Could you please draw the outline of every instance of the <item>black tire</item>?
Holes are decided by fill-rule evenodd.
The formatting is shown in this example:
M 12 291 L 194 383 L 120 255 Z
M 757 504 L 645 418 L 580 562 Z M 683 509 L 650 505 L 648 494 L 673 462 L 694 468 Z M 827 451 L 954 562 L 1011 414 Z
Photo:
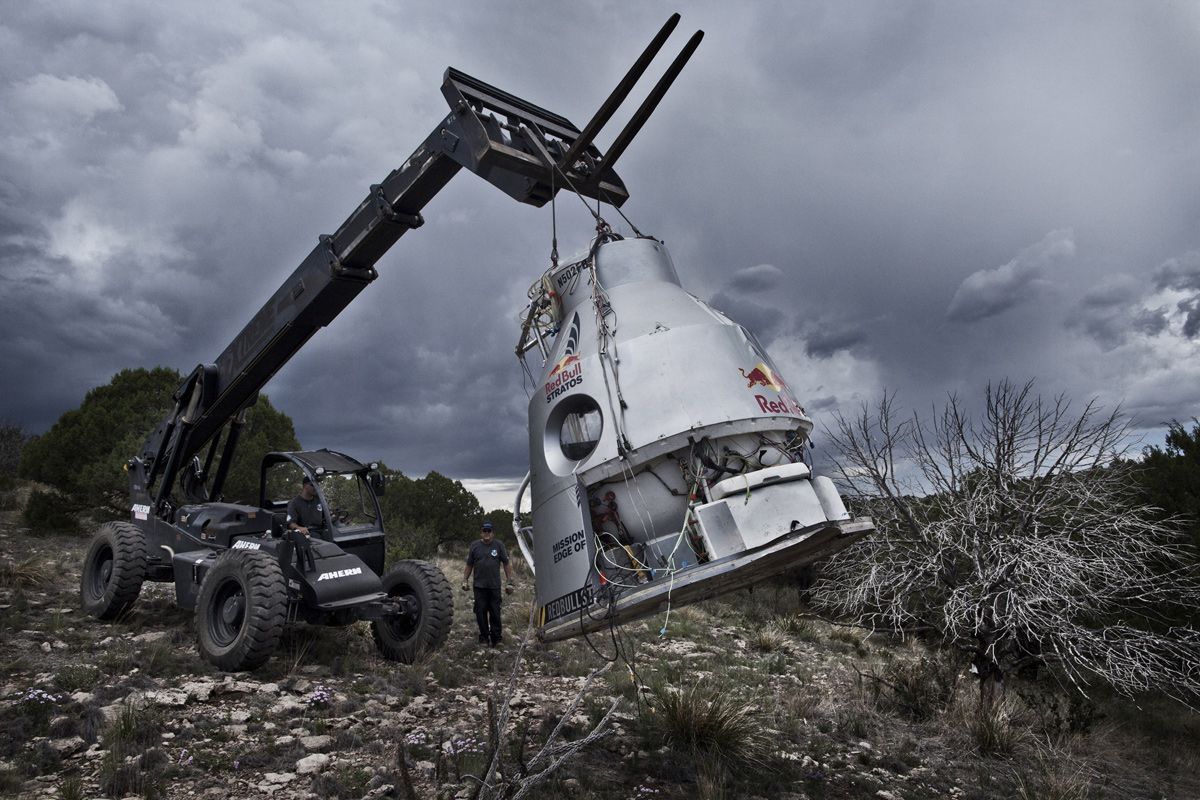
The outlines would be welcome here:
M 423 654 L 437 649 L 443 644 L 449 633 L 453 617 L 453 593 L 449 583 L 439 568 L 425 561 L 405 560 L 394 564 L 382 578 L 383 587 L 389 596 L 410 598 L 416 604 L 417 612 L 413 617 L 377 620 L 372 625 L 375 642 L 381 654 L 388 659 L 408 664 L 413 663 Z
M 81 583 L 81 605 L 88 614 L 102 620 L 112 620 L 127 611 L 137 599 L 147 572 L 147 558 L 145 537 L 140 528 L 129 522 L 111 522 L 103 524 L 92 538 L 83 563 Z
M 267 661 L 277 646 L 285 624 L 287 604 L 286 584 L 278 561 L 268 553 L 248 550 L 231 550 L 224 553 L 204 578 L 197 597 L 195 620 L 199 650 L 205 659 L 220 669 L 228 671 L 253 670 Z

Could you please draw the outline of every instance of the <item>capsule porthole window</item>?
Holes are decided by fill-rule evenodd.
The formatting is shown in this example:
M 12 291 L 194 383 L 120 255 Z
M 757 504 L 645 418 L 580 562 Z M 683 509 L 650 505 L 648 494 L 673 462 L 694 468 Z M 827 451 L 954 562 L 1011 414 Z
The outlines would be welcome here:
M 559 432 L 559 443 L 564 456 L 573 461 L 583 460 L 594 451 L 600 440 L 603 425 L 602 416 L 599 408 L 593 400 L 581 397 L 579 405 L 564 415 Z

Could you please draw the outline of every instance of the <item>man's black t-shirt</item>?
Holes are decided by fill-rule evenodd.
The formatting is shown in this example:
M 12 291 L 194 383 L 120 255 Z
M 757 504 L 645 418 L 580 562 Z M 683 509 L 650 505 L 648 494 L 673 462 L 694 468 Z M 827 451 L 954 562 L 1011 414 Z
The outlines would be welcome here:
M 322 506 L 319 499 L 315 497 L 309 501 L 301 495 L 290 500 L 287 509 L 288 523 L 295 523 L 300 526 L 311 529 L 322 529 L 325 523 Z
M 476 540 L 471 546 L 465 562 L 473 568 L 474 587 L 501 589 L 500 565 L 509 561 L 503 543 L 494 538 L 490 544 L 486 544 L 481 540 Z

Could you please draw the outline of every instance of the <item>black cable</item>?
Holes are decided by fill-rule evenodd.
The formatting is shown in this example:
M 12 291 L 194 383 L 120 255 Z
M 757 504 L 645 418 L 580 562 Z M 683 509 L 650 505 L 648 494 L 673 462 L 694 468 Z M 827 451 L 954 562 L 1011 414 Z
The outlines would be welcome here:
M 552 234 L 551 269 L 557 268 L 559 256 L 557 244 L 556 203 L 555 170 L 551 170 L 551 202 L 552 224 Z
M 710 469 L 735 475 L 741 474 L 737 470 L 717 464 L 702 452 L 699 452 L 698 457 L 702 464 Z
M 638 238 L 654 238 L 652 237 L 646 237 L 632 222 L 616 204 L 609 200 L 610 203 L 622 218 L 629 226 Z M 599 192 L 600 194 L 604 194 L 603 192 Z

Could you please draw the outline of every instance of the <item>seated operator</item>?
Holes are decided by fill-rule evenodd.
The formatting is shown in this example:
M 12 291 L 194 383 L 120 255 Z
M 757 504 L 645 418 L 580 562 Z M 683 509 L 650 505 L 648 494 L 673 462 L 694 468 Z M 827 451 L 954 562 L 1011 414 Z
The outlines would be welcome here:
M 313 531 L 319 535 L 324 533 L 325 523 L 323 507 L 316 493 L 316 489 L 309 477 L 303 476 L 301 493 L 289 502 L 287 508 L 287 527 L 308 537 Z

